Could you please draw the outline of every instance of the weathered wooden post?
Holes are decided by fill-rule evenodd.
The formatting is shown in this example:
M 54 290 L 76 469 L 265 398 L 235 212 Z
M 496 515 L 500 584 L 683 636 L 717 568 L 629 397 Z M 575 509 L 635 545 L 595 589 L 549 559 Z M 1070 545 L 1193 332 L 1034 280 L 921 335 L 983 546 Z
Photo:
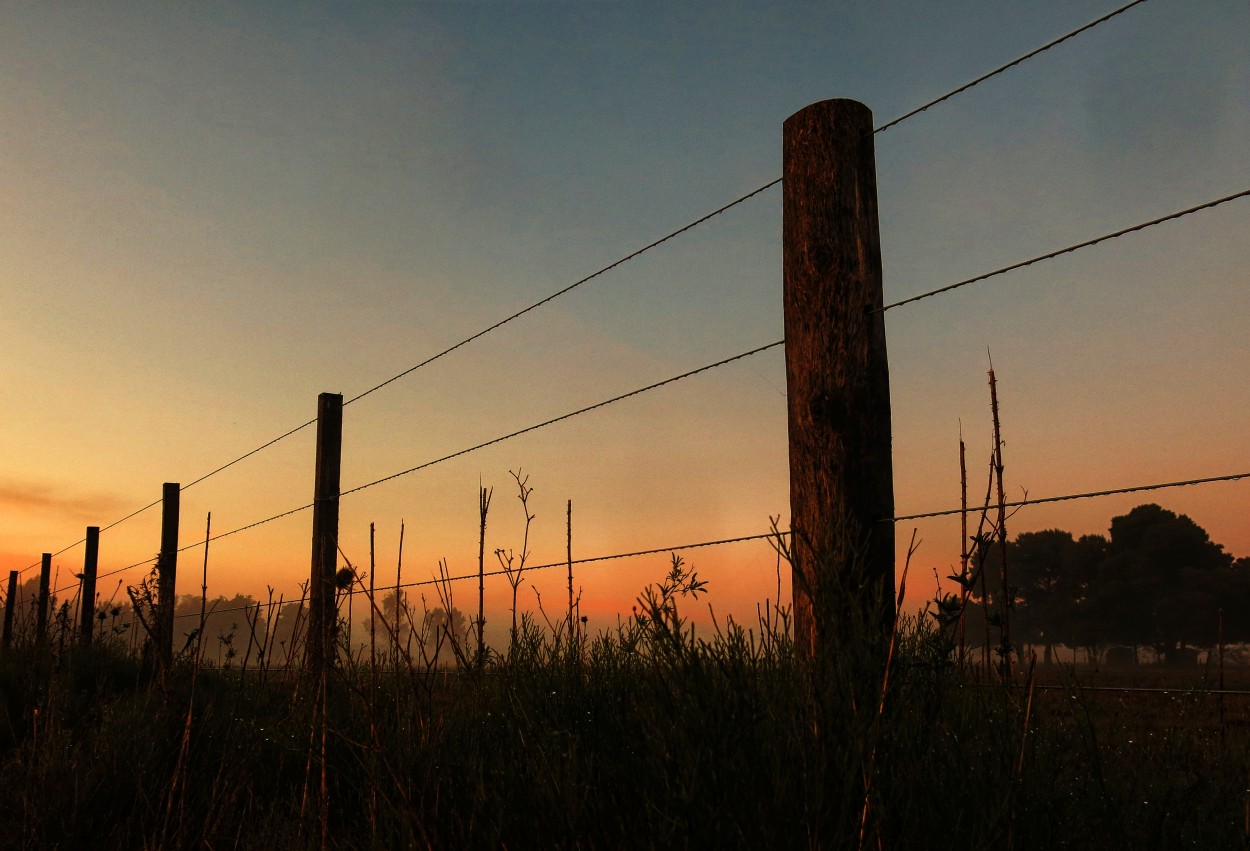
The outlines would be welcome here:
M 318 398 L 316 462 L 313 511 L 312 556 L 309 589 L 309 622 L 306 653 L 310 674 L 324 673 L 334 658 L 337 615 L 335 604 L 335 580 L 337 559 L 343 398 L 341 394 L 321 393 Z
M 98 563 L 99 527 L 90 526 L 86 528 L 84 565 L 81 583 L 81 627 L 80 642 L 83 647 L 91 646 L 94 630 L 96 586 Z
M 783 129 L 783 296 L 787 379 L 795 640 L 800 655 L 812 660 L 831 639 L 863 641 L 879 628 L 886 637 L 894 622 L 894 543 L 893 516 L 890 401 L 884 318 L 871 110 L 856 101 L 837 99 L 812 104 L 786 119 Z
M 180 485 L 176 483 L 164 483 L 162 493 L 162 513 L 161 544 L 158 559 L 158 594 L 159 608 L 157 613 L 156 658 L 160 667 L 166 671 L 172 664 L 177 562 L 180 507 Z
M 36 622 L 36 643 L 41 646 L 45 644 L 47 639 L 47 629 L 50 589 L 51 560 L 52 554 L 43 552 L 41 560 L 41 569 L 38 590 L 38 596 Z
M 5 614 L 3 627 L 2 646 L 6 651 L 11 647 L 14 616 L 19 572 L 15 570 L 9 572 L 9 579 L 6 599 Z

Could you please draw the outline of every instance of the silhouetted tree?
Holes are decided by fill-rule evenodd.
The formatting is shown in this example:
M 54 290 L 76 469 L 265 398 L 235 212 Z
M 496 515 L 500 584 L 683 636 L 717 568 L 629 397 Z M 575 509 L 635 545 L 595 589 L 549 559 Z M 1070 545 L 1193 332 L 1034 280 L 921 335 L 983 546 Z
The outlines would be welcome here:
M 1218 640 L 1222 609 L 1225 642 L 1250 640 L 1250 559 L 1235 560 L 1190 518 L 1147 503 L 1111 520 L 1109 539 L 1094 534 L 1077 539 L 1059 528 L 1022 534 L 1008 544 L 1008 585 L 1012 603 L 1013 635 L 1019 644 L 1045 644 L 1047 661 L 1054 644 L 1083 647 L 1095 658 L 1107 645 L 1149 646 L 1165 662 L 1183 647 L 1213 647 Z M 985 564 L 985 587 L 991 613 L 997 610 L 1001 592 L 999 548 L 989 547 Z M 968 614 L 968 636 L 984 636 L 978 581 Z
M 1226 587 L 1233 558 L 1187 515 L 1179 515 L 1150 503 L 1111 520 L 1109 551 L 1098 576 L 1100 611 L 1116 643 L 1152 646 L 1162 661 L 1186 644 L 1209 646 L 1215 643 L 1221 592 Z

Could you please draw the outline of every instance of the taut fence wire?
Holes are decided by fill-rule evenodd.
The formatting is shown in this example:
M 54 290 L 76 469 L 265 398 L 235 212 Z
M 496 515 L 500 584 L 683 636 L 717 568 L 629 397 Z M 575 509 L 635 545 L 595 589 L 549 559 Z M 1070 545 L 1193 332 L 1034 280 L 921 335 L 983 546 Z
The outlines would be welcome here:
M 522 569 L 512 569 L 512 575 L 553 568 L 593 564 L 616 560 L 760 540 L 775 539 L 778 534 L 788 536 L 788 532 L 771 532 L 700 542 L 690 543 L 566 560 L 526 566 Z M 446 582 L 456 582 L 507 575 L 509 571 L 500 569 L 478 573 L 464 574 L 375 587 L 374 593 L 394 592 L 403 589 L 436 585 Z M 239 611 L 256 607 L 254 603 L 250 605 L 214 609 L 215 613 Z M 198 612 L 176 616 L 180 618 L 199 617 Z
M 986 273 L 872 309 L 871 313 L 883 312 L 945 293 L 1047 260 L 1051 259 L 1168 222 L 1242 198 L 1250 196 L 1250 188 L 1145 222 L 1059 249 Z
M 1092 29 L 1142 3 L 1147 0 L 1134 0 L 1019 57 L 939 97 L 934 99 L 875 129 L 873 133 L 880 133 L 905 121 L 1010 69 L 1023 63 L 1080 34 Z
M 486 441 L 340 492 L 340 498 L 419 471 L 534 431 L 547 427 L 735 362 L 784 345 L 784 340 L 778 340 L 644 386 L 596 403 Z M 214 535 L 204 540 L 191 543 L 178 549 L 179 553 L 199 548 L 207 544 L 313 508 L 310 502 L 234 529 Z M 104 578 L 156 561 L 151 557 L 139 562 L 99 574 L 97 578 Z
M 1250 472 L 1186 480 L 1143 485 L 1048 497 L 1043 497 L 1003 502 L 1002 506 L 1007 508 L 1086 499 L 1222 482 L 1231 482 L 1250 477 Z M 897 516 L 892 518 L 882 518 L 882 522 L 898 522 L 980 512 L 982 507 L 963 509 L 948 509 L 918 514 Z
M 782 183 L 783 178 L 778 177 L 636 250 L 571 284 L 377 384 L 346 401 L 345 405 L 358 401 L 499 328 L 533 311 L 588 282 L 695 228 L 713 218 Z M 1128 3 L 1021 56 L 939 96 L 874 129 L 874 134 L 886 131 L 940 104 L 972 89 L 984 82 L 1118 16 L 1147 0 L 1133 0 Z M 316 419 L 306 421 L 182 486 L 179 490 L 186 490 L 251 457 L 314 424 Z M 151 509 L 162 502 L 158 499 L 101 528 L 101 532 L 111 529 Z M 85 542 L 83 538 L 55 552 L 53 556 L 61 555 Z M 18 571 L 22 574 L 41 564 L 37 561 Z

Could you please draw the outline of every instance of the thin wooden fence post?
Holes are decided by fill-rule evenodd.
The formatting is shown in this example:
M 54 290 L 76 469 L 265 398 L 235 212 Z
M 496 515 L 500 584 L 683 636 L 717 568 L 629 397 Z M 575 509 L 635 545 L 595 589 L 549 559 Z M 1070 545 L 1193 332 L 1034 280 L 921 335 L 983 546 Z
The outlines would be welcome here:
M 47 628 L 50 591 L 51 559 L 51 553 L 42 553 L 41 568 L 38 590 L 38 596 L 36 620 L 36 642 L 40 647 L 47 642 Z
M 83 647 L 91 647 L 95 623 L 95 603 L 98 562 L 98 550 L 100 529 L 96 526 L 89 526 L 86 530 L 84 564 L 81 585 L 81 627 L 80 642 Z
M 13 626 L 19 572 L 13 569 L 9 574 L 3 629 L 2 646 L 6 651 L 11 647 Z
M 832 638 L 857 639 L 845 630 L 876 631 L 887 637 L 894 621 L 894 552 L 890 403 L 875 176 L 873 127 L 870 109 L 856 101 L 838 99 L 814 103 L 791 116 L 783 125 L 783 290 L 788 413 L 795 641 L 800 656 L 813 660 Z
M 172 664 L 177 562 L 180 508 L 180 485 L 176 483 L 164 483 L 162 493 L 162 519 L 160 552 L 158 558 L 158 611 L 156 620 L 158 627 L 156 657 L 162 670 L 168 670 Z
M 311 570 L 309 588 L 309 621 L 306 653 L 310 675 L 324 673 L 334 657 L 337 614 L 335 607 L 335 579 L 337 559 L 343 398 L 341 394 L 321 393 L 318 399 L 316 465 L 314 490 Z

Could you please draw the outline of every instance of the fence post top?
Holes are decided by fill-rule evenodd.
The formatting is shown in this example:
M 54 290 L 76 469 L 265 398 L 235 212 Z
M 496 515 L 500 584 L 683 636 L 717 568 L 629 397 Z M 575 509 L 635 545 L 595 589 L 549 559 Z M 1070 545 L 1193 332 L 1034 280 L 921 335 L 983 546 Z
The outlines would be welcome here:
M 831 112 L 838 111 L 850 114 L 862 112 L 871 124 L 871 110 L 863 103 L 854 99 L 842 98 L 833 98 L 812 103 L 798 110 L 783 122 L 787 124 L 810 112 Z

